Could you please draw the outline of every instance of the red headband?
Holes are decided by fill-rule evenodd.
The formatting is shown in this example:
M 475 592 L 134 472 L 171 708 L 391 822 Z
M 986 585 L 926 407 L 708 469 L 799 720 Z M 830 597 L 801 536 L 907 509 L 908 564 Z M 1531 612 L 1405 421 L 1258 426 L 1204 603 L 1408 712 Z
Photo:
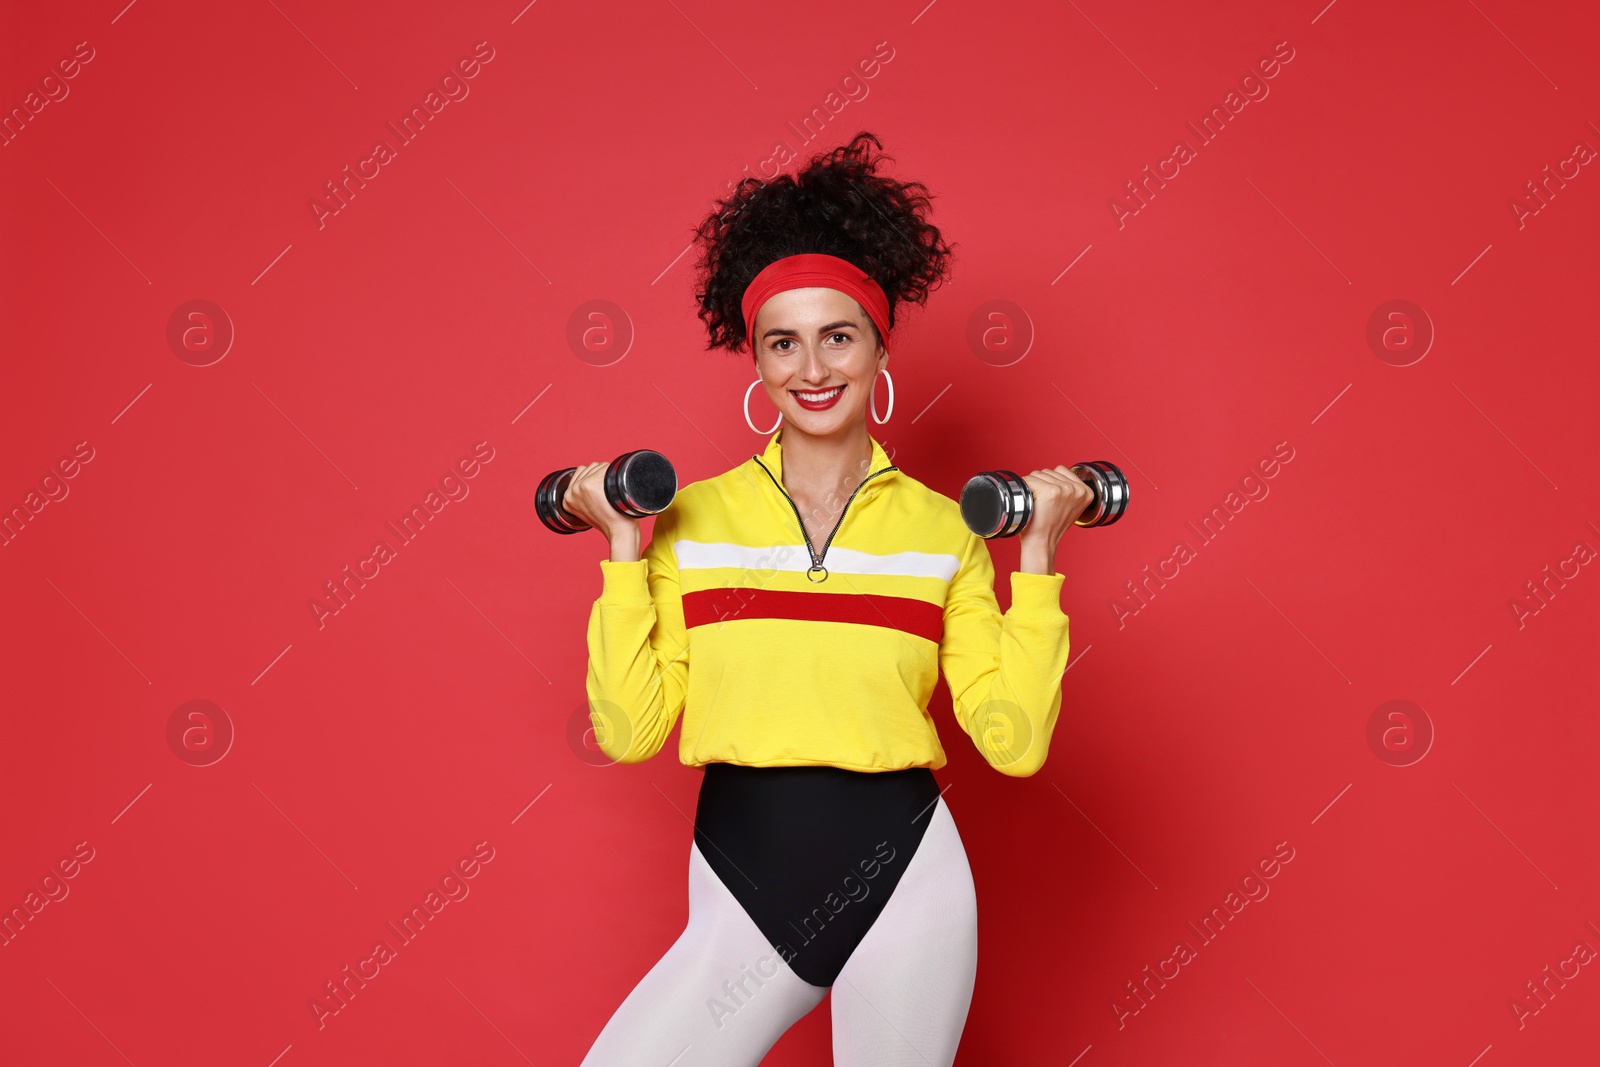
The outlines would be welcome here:
M 797 254 L 775 260 L 760 271 L 746 288 L 742 298 L 742 309 L 748 337 L 753 333 L 756 316 L 762 305 L 776 293 L 796 288 L 817 287 L 832 288 L 853 297 L 861 304 L 875 325 L 886 351 L 890 344 L 888 299 L 882 287 L 861 269 L 844 259 L 826 254 Z

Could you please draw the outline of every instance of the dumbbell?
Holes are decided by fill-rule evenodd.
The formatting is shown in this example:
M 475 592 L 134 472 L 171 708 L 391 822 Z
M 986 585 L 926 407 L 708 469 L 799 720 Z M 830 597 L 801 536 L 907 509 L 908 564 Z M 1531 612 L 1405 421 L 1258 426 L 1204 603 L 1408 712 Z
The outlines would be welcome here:
M 636 518 L 657 514 L 667 508 L 675 497 L 678 487 L 675 469 L 665 456 L 653 450 L 641 449 L 624 453 L 609 463 L 604 476 L 604 491 L 607 501 L 621 514 Z M 568 467 L 550 473 L 542 479 L 536 491 L 536 512 L 545 526 L 557 534 L 575 534 L 590 528 L 589 524 L 563 509 L 562 501 L 577 467 Z
M 1014 536 L 1028 523 L 1033 511 L 1032 492 L 1022 477 L 1009 470 L 980 472 L 968 480 L 962 492 L 960 504 L 963 519 L 970 530 L 985 539 Z M 1095 493 L 1093 502 L 1076 521 L 1075 525 L 1087 527 L 1110 525 L 1119 519 L 1127 506 L 1129 491 L 1127 480 L 1118 467 L 1106 461 L 1089 461 L 1069 468 Z

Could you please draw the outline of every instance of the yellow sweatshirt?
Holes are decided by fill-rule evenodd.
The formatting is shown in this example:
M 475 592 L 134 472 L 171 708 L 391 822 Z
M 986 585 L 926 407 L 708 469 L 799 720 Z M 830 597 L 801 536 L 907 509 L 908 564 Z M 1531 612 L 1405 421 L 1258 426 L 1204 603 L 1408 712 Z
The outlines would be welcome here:
M 958 723 L 990 764 L 1009 776 L 1030 776 L 1043 765 L 1059 711 L 1069 647 L 1067 618 L 1058 604 L 1064 574 L 1012 573 L 1010 609 L 1002 616 L 993 590 L 994 570 L 987 542 L 966 529 L 957 503 L 898 470 L 875 438 L 870 467 L 827 541 L 814 547 L 823 567 L 816 569 L 797 505 L 782 486 L 780 427 L 761 453 L 720 475 L 686 485 L 656 518 L 650 541 L 638 562 L 601 561 L 602 590 L 588 618 L 586 690 L 598 746 L 610 759 L 636 764 L 658 753 L 682 711 L 679 759 L 689 767 L 720 761 L 756 766 L 831 765 L 865 772 L 947 763 L 928 705 L 939 670 L 944 673 Z

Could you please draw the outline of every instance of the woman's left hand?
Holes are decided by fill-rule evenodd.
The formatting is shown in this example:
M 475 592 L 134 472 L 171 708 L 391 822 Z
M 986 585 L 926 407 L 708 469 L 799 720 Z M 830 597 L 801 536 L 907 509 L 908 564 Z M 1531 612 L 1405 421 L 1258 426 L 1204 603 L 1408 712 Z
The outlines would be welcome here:
M 1022 555 L 1021 568 L 1025 572 L 1053 574 L 1053 559 L 1060 539 L 1066 531 L 1094 501 L 1094 491 L 1066 465 L 1053 468 L 1039 469 L 1023 477 L 1033 496 L 1033 510 L 1028 522 L 1019 535 Z

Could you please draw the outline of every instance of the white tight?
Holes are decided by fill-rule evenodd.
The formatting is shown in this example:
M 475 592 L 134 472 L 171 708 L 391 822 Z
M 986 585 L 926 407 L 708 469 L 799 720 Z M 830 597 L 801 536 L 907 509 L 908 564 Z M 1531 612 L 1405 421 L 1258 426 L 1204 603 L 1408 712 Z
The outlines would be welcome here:
M 691 843 L 689 862 L 689 920 L 683 933 L 627 996 L 598 1037 L 580 1067 L 755 1067 L 780 1036 L 831 992 L 834 1067 L 948 1067 L 952 1064 L 971 1000 L 977 960 L 976 896 L 966 854 L 952 817 L 941 796 L 933 806 L 930 824 L 884 910 L 848 959 L 832 988 L 810 985 L 791 970 Z

